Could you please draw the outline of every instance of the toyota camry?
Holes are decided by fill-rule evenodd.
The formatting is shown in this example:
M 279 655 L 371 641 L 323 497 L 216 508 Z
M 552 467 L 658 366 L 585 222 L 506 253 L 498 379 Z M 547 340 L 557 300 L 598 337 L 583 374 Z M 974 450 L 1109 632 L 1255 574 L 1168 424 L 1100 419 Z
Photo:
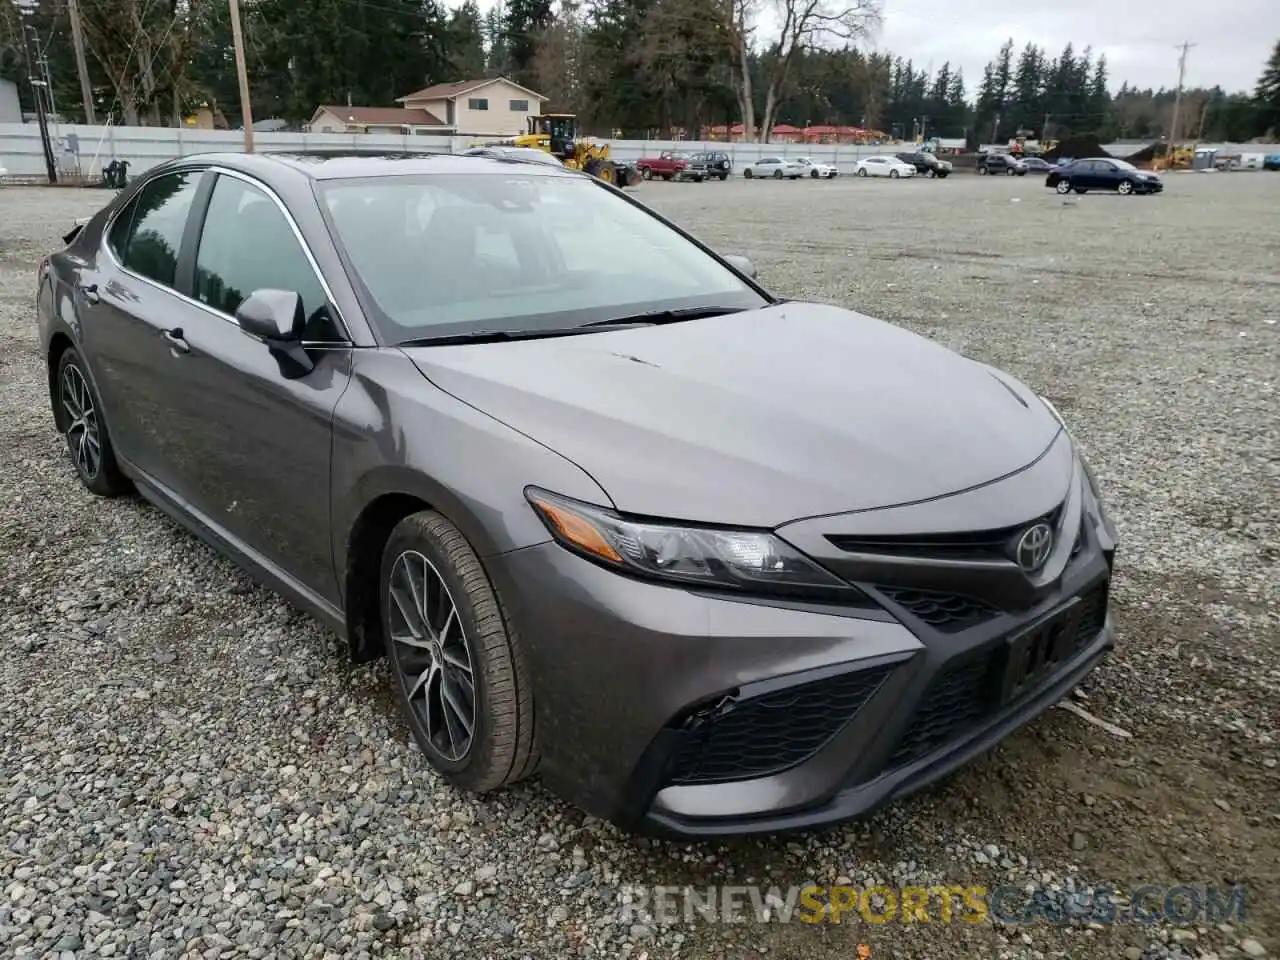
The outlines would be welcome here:
M 945 775 L 1066 695 L 1114 645 L 1107 605 L 1116 538 L 1090 470 L 1055 407 L 1015 377 L 888 323 L 835 306 L 781 299 L 763 288 L 747 260 L 717 252 L 620 190 L 571 169 L 496 157 L 305 154 L 191 156 L 148 169 L 40 263 L 36 303 L 54 420 L 84 487 L 105 498 L 137 492 L 343 636 L 355 661 L 387 657 L 396 699 L 429 766 L 458 788 L 483 793 L 533 774 L 585 810 L 637 831 L 688 837 L 788 830 L 849 819 Z

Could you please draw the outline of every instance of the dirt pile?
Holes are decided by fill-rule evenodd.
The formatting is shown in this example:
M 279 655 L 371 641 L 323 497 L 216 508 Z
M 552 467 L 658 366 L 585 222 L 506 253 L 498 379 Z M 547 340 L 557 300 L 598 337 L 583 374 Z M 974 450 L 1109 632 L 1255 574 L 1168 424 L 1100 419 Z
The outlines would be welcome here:
M 1070 136 L 1060 141 L 1050 150 L 1043 154 L 1044 159 L 1050 162 L 1055 162 L 1062 157 L 1077 159 L 1084 158 L 1105 158 L 1110 156 L 1096 136 L 1091 135 Z

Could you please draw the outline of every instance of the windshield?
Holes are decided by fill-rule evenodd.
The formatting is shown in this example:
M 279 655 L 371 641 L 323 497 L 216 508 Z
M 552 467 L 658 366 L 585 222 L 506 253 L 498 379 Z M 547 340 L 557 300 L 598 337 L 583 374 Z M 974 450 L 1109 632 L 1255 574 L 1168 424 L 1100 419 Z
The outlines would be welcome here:
M 769 302 L 732 271 L 639 206 L 590 178 L 574 174 L 544 175 L 514 170 L 508 173 L 430 175 L 321 181 L 318 186 L 335 238 L 357 276 L 362 296 L 384 338 L 393 343 L 481 330 L 530 331 L 581 325 L 656 310 L 709 307 L 756 308 Z

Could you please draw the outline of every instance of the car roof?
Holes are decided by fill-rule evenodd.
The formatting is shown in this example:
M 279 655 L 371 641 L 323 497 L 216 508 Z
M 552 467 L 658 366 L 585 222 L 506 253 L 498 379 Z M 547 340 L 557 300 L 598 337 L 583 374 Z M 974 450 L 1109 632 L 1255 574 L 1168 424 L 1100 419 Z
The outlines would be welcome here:
M 464 173 L 473 174 L 495 174 L 510 173 L 512 164 L 519 163 L 523 171 L 535 176 L 568 176 L 577 174 L 563 166 L 532 162 L 511 157 L 395 151 L 308 150 L 257 153 L 251 154 L 225 152 L 190 155 L 177 162 L 183 164 L 215 164 L 245 173 L 275 179 L 291 174 L 315 180 Z

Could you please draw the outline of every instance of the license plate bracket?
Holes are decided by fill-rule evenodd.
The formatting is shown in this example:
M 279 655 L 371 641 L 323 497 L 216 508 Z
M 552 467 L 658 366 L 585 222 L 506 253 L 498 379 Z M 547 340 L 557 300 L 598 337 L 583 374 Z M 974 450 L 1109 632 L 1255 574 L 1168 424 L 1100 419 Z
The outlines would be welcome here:
M 1076 596 L 1037 622 L 1005 640 L 995 673 L 997 702 L 1002 705 L 1010 703 L 1049 674 L 1074 652 L 1074 642 L 1078 634 L 1082 610 L 1080 599 Z

